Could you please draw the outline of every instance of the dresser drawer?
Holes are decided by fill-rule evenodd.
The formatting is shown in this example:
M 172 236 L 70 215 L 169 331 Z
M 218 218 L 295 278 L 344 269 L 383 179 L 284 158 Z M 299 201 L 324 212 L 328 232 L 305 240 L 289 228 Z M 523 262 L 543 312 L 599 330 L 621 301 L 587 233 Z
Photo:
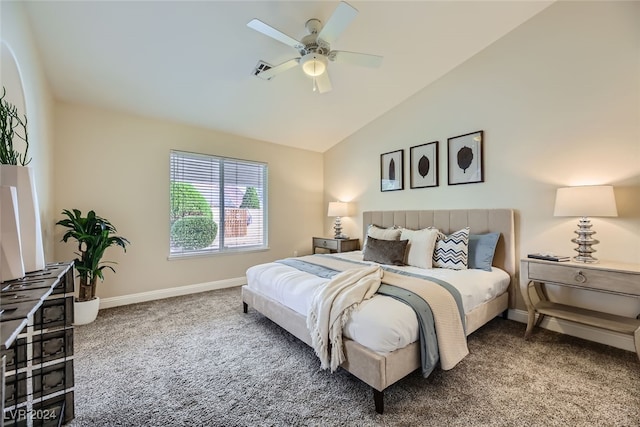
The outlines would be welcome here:
M 592 269 L 587 267 L 564 264 L 555 265 L 547 263 L 543 263 L 528 262 L 528 279 L 542 282 L 557 283 L 590 289 L 591 288 L 606 292 L 624 293 L 631 295 L 640 295 L 640 274 L 635 274 L 631 272 L 625 272 L 596 269 Z
M 5 378 L 5 398 L 4 407 L 6 408 L 25 402 L 27 399 L 27 373 L 17 373 L 19 374 L 10 375 Z
M 6 366 L 5 364 L 6 371 L 12 371 L 17 369 L 26 367 L 27 363 L 27 342 L 25 338 L 21 338 L 16 340 L 14 344 L 9 349 L 1 350 L 0 357 L 6 356 Z
M 59 396 L 44 400 L 33 405 L 33 427 L 57 427 L 68 422 L 74 418 L 74 395 L 72 391 Z
M 32 378 L 33 392 L 34 399 L 54 393 L 66 389 L 73 387 L 74 381 L 73 360 L 68 360 L 68 361 L 38 369 L 34 369 Z
M 325 249 L 336 250 L 338 249 L 338 243 L 336 240 L 317 238 L 315 239 L 314 240 L 314 247 L 325 248 Z
M 38 310 L 35 314 L 34 319 L 34 328 L 37 330 L 49 328 L 64 327 L 72 326 L 73 316 L 73 296 L 51 299 L 47 299 Z
M 33 339 L 33 355 L 32 362 L 34 365 L 43 363 L 60 358 L 70 357 L 73 353 L 73 329 L 72 328 L 51 332 L 36 336 Z

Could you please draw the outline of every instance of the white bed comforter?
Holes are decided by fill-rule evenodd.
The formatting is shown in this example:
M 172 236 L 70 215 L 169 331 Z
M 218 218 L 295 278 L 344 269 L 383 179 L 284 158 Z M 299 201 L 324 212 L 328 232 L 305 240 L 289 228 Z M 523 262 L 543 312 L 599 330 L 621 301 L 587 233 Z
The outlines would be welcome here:
M 374 297 L 361 303 L 358 308 L 351 313 L 351 317 L 344 326 L 344 336 L 352 339 L 364 346 L 382 354 L 396 350 L 418 340 L 419 333 L 417 317 L 411 307 L 390 297 L 376 294 Z M 275 262 L 257 265 L 249 268 L 246 273 L 248 286 L 254 290 L 264 294 L 304 316 L 308 314 L 315 290 L 329 281 L 283 264 Z M 432 277 L 446 281 L 456 288 L 461 294 L 465 313 L 503 293 L 509 287 L 510 277 L 505 271 L 493 267 L 491 272 L 473 269 L 465 270 L 452 270 L 439 268 L 425 269 L 409 266 L 394 268 L 427 277 Z M 340 258 L 362 262 L 362 251 L 356 251 L 331 255 Z

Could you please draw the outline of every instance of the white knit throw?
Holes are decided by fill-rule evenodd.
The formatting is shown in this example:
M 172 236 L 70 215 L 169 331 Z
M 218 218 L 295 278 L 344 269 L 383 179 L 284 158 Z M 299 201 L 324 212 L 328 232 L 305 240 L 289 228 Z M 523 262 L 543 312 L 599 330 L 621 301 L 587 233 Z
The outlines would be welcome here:
M 349 314 L 363 301 L 372 297 L 380 287 L 383 270 L 377 265 L 361 268 L 348 269 L 334 276 L 325 286 L 320 288 L 314 293 L 307 319 L 307 326 L 311 336 L 312 346 L 321 363 L 321 369 L 330 368 L 333 373 L 344 360 L 342 337 L 343 327 L 349 318 Z M 332 348 L 329 355 L 329 343 Z

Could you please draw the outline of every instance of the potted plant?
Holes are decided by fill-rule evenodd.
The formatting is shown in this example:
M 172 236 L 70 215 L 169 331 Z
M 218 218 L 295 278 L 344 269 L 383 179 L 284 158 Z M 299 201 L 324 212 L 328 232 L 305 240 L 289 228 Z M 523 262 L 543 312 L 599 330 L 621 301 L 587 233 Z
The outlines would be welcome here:
M 33 170 L 27 166 L 31 160 L 28 156 L 29 143 L 27 128 L 27 118 L 19 114 L 17 107 L 6 99 L 6 90 L 4 86 L 0 98 L 0 186 L 15 187 L 15 199 L 14 203 L 17 207 L 17 223 L 19 227 L 18 233 L 20 237 L 20 255 L 13 254 L 12 258 L 22 260 L 25 273 L 45 269 L 44 250 L 38 203 Z
M 27 119 L 24 115 L 24 120 L 21 118 L 16 106 L 6 100 L 6 90 L 3 85 L 3 92 L 0 98 L 0 164 L 16 165 L 27 166 L 31 160 L 27 156 L 29 145 L 27 127 Z M 21 152 L 14 144 L 14 138 L 22 139 L 24 147 L 24 152 Z
M 115 269 L 106 263 L 116 264 L 115 262 L 101 261 L 106 249 L 112 246 L 121 246 L 126 253 L 126 245 L 130 243 L 126 238 L 114 235 L 117 230 L 109 221 L 96 215 L 93 210 L 89 211 L 86 217 L 83 217 L 81 211 L 77 209 L 70 211 L 65 209 L 62 213 L 68 218 L 55 223 L 68 229 L 61 240 L 66 243 L 69 239 L 75 240 L 78 246 L 78 251 L 74 253 L 79 257 L 74 260 L 74 265 L 80 279 L 79 291 L 75 306 L 75 324 L 82 324 L 91 323 L 97 316 L 99 305 L 99 297 L 96 297 L 96 291 L 97 279 L 104 280 L 103 269 L 111 269 L 115 274 Z

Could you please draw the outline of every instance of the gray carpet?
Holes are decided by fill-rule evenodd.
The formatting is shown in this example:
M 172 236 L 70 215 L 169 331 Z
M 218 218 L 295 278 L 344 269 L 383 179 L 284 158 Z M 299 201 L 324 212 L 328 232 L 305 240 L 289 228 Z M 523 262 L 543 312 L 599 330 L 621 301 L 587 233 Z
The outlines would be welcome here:
M 524 324 L 497 318 L 469 337 L 470 354 L 455 369 L 445 372 L 438 369 L 426 380 L 415 372 L 385 391 L 385 413 L 380 415 L 374 412 L 371 388 L 342 370 L 332 374 L 319 370 L 319 362 L 311 349 L 253 310 L 243 315 L 239 287 L 103 310 L 93 324 L 76 327 L 75 343 L 76 417 L 71 426 L 355 426 L 640 426 L 640 363 L 634 353 L 539 329 L 528 342 L 523 340 Z

